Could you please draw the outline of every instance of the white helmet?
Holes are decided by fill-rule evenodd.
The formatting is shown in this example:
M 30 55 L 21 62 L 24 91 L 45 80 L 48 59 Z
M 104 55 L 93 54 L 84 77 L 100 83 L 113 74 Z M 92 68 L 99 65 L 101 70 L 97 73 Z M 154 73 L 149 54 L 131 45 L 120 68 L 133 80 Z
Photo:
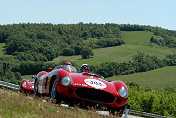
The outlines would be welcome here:
M 81 67 L 81 71 L 85 70 L 89 71 L 90 70 L 90 66 L 87 64 L 82 64 Z

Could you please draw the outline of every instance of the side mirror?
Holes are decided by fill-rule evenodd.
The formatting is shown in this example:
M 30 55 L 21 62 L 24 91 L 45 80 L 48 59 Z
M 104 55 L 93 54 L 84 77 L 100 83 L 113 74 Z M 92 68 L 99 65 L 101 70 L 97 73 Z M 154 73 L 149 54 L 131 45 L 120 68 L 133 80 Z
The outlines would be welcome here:
M 48 72 L 51 72 L 53 70 L 50 66 L 48 69 Z

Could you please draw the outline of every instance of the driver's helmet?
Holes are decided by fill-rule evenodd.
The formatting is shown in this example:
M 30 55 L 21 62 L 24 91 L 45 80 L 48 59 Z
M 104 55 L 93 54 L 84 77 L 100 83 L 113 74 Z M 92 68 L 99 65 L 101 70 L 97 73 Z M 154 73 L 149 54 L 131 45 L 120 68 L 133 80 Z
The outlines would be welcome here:
M 82 64 L 81 67 L 81 72 L 89 72 L 90 70 L 90 66 L 87 64 Z
M 65 65 L 72 65 L 71 62 L 67 61 L 66 63 L 65 61 Z
M 32 78 L 35 78 L 33 75 Z

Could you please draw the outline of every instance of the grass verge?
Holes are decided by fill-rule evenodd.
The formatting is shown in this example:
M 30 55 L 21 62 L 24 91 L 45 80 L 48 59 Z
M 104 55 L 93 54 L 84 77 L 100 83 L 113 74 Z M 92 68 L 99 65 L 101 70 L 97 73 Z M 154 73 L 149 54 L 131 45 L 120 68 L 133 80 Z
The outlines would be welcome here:
M 48 102 L 42 102 L 42 100 L 40 99 L 33 99 L 35 100 L 30 99 L 22 94 L 13 92 L 11 91 L 0 89 L 0 118 L 95 118 L 100 117 L 98 114 L 94 113 L 85 112 L 77 109 L 75 110 L 65 108 L 57 106 L 56 104 L 52 104 Z

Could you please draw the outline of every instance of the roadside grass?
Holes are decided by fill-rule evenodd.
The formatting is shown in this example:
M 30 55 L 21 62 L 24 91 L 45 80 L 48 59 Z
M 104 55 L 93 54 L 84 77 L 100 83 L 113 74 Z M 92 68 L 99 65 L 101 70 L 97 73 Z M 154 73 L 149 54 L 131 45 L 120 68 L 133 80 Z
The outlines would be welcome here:
M 166 55 L 171 54 L 174 52 L 174 49 L 169 48 L 165 47 L 157 46 L 158 45 L 149 44 L 149 41 L 150 39 L 153 35 L 153 33 L 144 31 L 122 31 L 122 36 L 126 43 L 126 44 L 119 46 L 110 47 L 104 48 L 94 49 L 94 56 L 88 59 L 82 59 L 80 55 L 76 56 L 59 56 L 59 57 L 54 59 L 53 61 L 55 62 L 66 61 L 70 61 L 74 62 L 78 65 L 80 66 L 81 64 L 86 63 L 90 65 L 98 65 L 105 62 L 113 62 L 111 61 L 118 62 L 125 62 L 131 60 L 133 56 L 139 52 L 143 52 L 143 53 L 151 55 L 156 56 L 161 59 L 164 59 Z
M 120 80 L 126 83 L 130 82 L 134 82 L 138 83 L 141 88 L 146 89 L 150 88 L 157 89 L 174 88 L 176 87 L 176 66 L 169 66 L 165 67 L 153 70 L 146 72 L 137 73 L 126 75 L 115 76 L 107 78 L 105 79 L 108 80 L 112 81 L 115 80 Z
M 87 112 L 77 109 L 69 109 L 61 107 L 60 108 L 57 104 L 53 104 L 49 102 L 42 102 L 42 99 L 36 99 L 32 100 L 31 98 L 27 97 L 26 96 L 19 93 L 14 92 L 6 90 L 0 89 L 0 118 L 96 118 L 101 117 L 96 113 Z

